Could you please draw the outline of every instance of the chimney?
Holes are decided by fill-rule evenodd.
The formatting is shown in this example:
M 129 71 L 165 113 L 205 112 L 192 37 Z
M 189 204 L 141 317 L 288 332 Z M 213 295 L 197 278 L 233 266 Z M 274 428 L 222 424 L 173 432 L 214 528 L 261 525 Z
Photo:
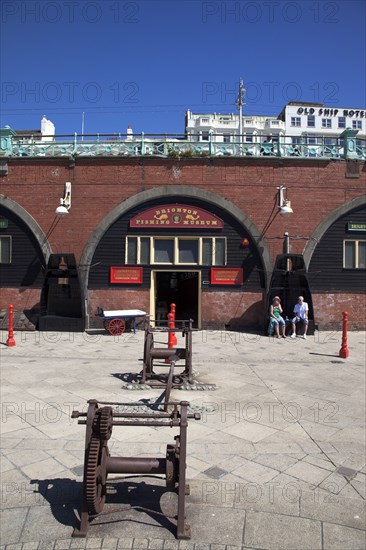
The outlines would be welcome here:
M 132 140 L 133 138 L 133 130 L 131 126 L 132 125 L 128 125 L 127 130 L 127 135 L 126 140 Z

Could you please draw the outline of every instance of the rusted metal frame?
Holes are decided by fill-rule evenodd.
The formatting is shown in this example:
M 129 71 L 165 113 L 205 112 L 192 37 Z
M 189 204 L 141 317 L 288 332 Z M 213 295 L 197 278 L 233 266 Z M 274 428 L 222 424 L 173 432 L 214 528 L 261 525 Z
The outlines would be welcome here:
M 169 373 L 167 381 L 166 389 L 165 390 L 164 405 L 163 407 L 164 411 L 167 411 L 169 404 L 169 400 L 172 388 L 173 382 L 173 377 L 175 364 L 175 360 L 171 361 Z
M 178 450 L 179 454 L 179 472 L 178 495 L 178 504 L 177 527 L 177 539 L 191 539 L 191 532 L 189 524 L 186 523 L 185 512 L 185 495 L 189 493 L 189 486 L 186 486 L 186 456 L 187 434 L 187 428 L 188 424 L 187 417 L 188 402 L 181 402 L 181 417 L 179 441 L 179 446 Z
M 86 482 L 88 462 L 89 445 L 90 445 L 92 434 L 93 423 L 95 416 L 96 411 L 98 408 L 98 404 L 96 400 L 88 400 L 89 406 L 88 411 L 86 414 L 87 417 L 85 422 L 86 426 L 85 444 L 84 459 L 83 482 L 83 489 L 81 510 L 80 517 L 80 524 L 79 529 L 75 528 L 72 535 L 73 537 L 77 538 L 86 536 L 87 531 L 89 524 L 89 516 L 86 497 Z
M 185 523 L 185 495 L 189 493 L 189 486 L 185 484 L 187 428 L 187 418 L 200 419 L 200 414 L 188 414 L 188 402 L 172 403 L 174 409 L 169 413 L 155 413 L 157 417 L 171 418 L 171 422 L 132 422 L 114 421 L 112 407 L 104 407 L 98 411 L 98 401 L 89 399 L 88 413 L 80 413 L 74 410 L 71 417 L 76 418 L 80 416 L 87 418 L 78 422 L 86 425 L 84 477 L 82 506 L 80 518 L 80 528 L 74 530 L 73 537 L 85 537 L 89 524 L 89 519 L 99 514 L 104 504 L 104 494 L 108 473 L 159 474 L 165 473 L 167 487 L 175 488 L 177 484 L 178 494 L 177 538 L 184 539 L 190 539 L 190 530 L 189 525 Z M 180 426 L 180 435 L 175 437 L 176 444 L 167 446 L 166 458 L 144 458 L 110 457 L 107 442 L 111 435 L 113 425 L 137 425 Z M 98 486 L 97 500 L 95 505 L 93 493 L 91 502 L 87 498 L 87 481 L 90 489 L 90 469 L 92 473 L 92 490 L 96 490 L 94 484 Z M 89 453 L 90 443 L 100 441 L 101 452 L 95 455 Z M 93 470 L 95 456 L 98 456 L 98 470 L 102 472 L 98 475 Z M 124 414 L 134 414 L 132 413 L 116 413 L 121 418 Z M 121 406 L 123 403 L 114 403 Z M 144 405 L 138 402 L 139 407 Z M 96 414 L 99 418 L 96 423 Z M 137 413 L 141 416 L 145 413 Z M 104 404 L 109 402 L 99 402 Z M 90 464 L 89 459 L 93 460 Z
M 109 473 L 116 474 L 153 474 L 151 475 L 165 474 L 166 470 L 166 458 L 140 457 L 108 457 L 106 461 L 106 470 L 108 475 Z
M 182 331 L 182 335 L 185 339 L 185 348 L 154 348 L 154 338 L 153 333 L 157 330 L 152 328 L 148 322 L 145 325 L 145 333 L 144 352 L 142 378 L 141 383 L 146 383 L 147 379 L 152 379 L 155 374 L 153 370 L 153 363 L 154 359 L 169 359 L 177 361 L 179 359 L 185 359 L 185 368 L 181 375 L 188 376 L 189 383 L 193 383 L 192 362 L 192 326 L 193 322 L 190 318 L 190 320 L 179 321 L 184 323 Z M 172 332 L 177 329 L 162 328 L 157 332 Z M 164 385 L 164 383 L 160 381 L 160 385 Z M 188 322 L 188 326 L 184 325 Z

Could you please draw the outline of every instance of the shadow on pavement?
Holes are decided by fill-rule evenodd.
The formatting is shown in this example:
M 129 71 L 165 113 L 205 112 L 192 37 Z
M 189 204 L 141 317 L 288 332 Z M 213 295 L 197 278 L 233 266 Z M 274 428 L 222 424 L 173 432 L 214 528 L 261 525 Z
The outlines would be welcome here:
M 337 354 L 327 354 L 323 353 L 309 352 L 310 355 L 324 356 L 329 357 L 335 357 L 339 358 L 339 355 Z
M 93 534 L 93 527 L 129 521 L 135 524 L 151 525 L 151 522 L 147 521 L 145 513 L 154 520 L 153 525 L 164 528 L 172 534 L 176 534 L 176 526 L 177 496 L 175 491 L 168 490 L 165 486 L 149 484 L 144 481 L 136 482 L 130 480 L 140 476 L 129 476 L 120 481 L 116 479 L 108 480 L 107 485 L 107 494 L 106 503 L 101 513 L 91 521 L 88 534 Z M 79 528 L 79 516 L 82 500 L 82 482 L 65 478 L 57 478 L 48 480 L 34 480 L 30 482 L 39 488 L 34 491 L 40 494 L 50 505 L 52 514 L 56 521 L 71 528 Z M 154 476 L 155 481 L 159 483 L 164 481 Z

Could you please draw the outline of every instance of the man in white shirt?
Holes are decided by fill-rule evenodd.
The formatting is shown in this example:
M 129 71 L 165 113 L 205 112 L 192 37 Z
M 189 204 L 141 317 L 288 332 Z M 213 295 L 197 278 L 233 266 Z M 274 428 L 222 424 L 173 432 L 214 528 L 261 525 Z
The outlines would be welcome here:
M 301 321 L 304 325 L 304 332 L 303 337 L 305 340 L 307 336 L 308 324 L 308 304 L 304 300 L 304 296 L 298 296 L 298 303 L 294 307 L 294 312 L 295 316 L 292 320 L 292 328 L 293 332 L 290 338 L 296 338 L 296 324 Z

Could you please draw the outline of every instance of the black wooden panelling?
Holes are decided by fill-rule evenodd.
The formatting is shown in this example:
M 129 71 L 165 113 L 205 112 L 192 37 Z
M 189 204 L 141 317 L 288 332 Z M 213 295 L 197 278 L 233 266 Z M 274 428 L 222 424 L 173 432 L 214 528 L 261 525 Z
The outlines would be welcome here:
M 312 290 L 343 291 L 352 291 L 354 292 L 365 291 L 365 283 L 366 269 L 343 269 L 343 242 L 345 239 L 356 240 L 366 240 L 366 232 L 347 231 L 347 222 L 366 223 L 366 207 L 361 207 L 350 212 L 338 219 L 327 231 L 321 239 L 314 252 L 309 267 L 309 282 Z
M 45 264 L 42 252 L 37 241 L 25 223 L 15 214 L 10 210 L 2 206 L 0 208 L 0 215 L 9 220 L 8 229 L 0 229 L 0 235 L 11 235 L 12 239 L 12 260 L 11 264 L 0 264 L 0 287 L 15 287 L 26 286 L 34 288 L 42 288 Z
M 188 229 L 174 229 L 174 235 L 179 236 L 195 235 L 200 236 L 222 236 L 227 238 L 227 267 L 244 267 L 244 285 L 237 289 L 241 291 L 245 290 L 252 291 L 259 290 L 264 287 L 264 277 L 262 263 L 255 247 L 241 248 L 241 241 L 244 236 L 250 237 L 238 223 L 231 216 L 214 205 L 208 205 L 201 201 L 172 196 L 167 200 L 158 199 L 144 203 L 137 208 L 131 210 L 125 215 L 118 219 L 107 231 L 99 243 L 92 259 L 89 280 L 89 289 L 112 287 L 120 289 L 120 285 L 109 284 L 109 267 L 115 265 L 124 265 L 125 255 L 125 235 L 173 235 L 172 231 L 149 227 L 139 230 L 135 228 L 130 229 L 129 220 L 142 211 L 158 205 L 180 203 L 185 203 L 205 209 L 224 220 L 224 229 L 213 231 L 209 229 L 196 228 Z M 143 266 L 143 284 L 136 287 L 149 289 L 151 268 L 164 270 L 164 266 Z M 202 271 L 202 280 L 209 280 L 209 270 L 205 267 L 196 267 Z M 174 266 L 174 271 L 188 271 L 196 266 Z M 222 285 L 219 290 L 228 290 L 232 291 L 235 287 Z M 124 288 L 131 288 L 137 285 L 123 285 Z M 165 269 L 173 269 L 170 265 Z

